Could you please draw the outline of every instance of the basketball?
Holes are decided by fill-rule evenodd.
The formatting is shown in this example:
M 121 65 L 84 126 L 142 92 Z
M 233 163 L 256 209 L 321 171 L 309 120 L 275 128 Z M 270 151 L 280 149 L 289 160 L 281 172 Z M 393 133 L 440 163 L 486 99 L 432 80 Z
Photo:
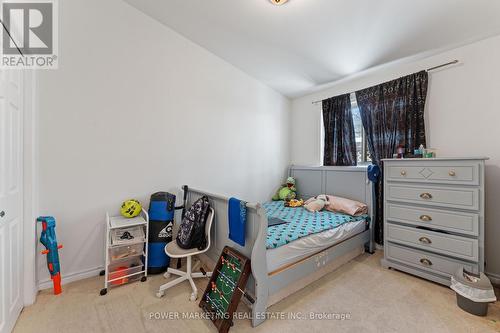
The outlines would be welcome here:
M 132 200 L 127 200 L 123 202 L 120 211 L 121 213 L 124 217 L 131 218 L 135 217 L 139 215 L 142 209 L 142 207 L 139 201 L 134 199 L 130 199 Z

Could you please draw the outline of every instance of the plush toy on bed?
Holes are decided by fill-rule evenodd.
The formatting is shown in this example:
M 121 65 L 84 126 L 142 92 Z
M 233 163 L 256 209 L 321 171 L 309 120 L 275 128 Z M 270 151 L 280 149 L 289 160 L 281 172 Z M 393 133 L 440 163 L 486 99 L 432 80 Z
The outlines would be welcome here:
M 291 199 L 290 201 L 286 201 L 284 202 L 284 206 L 287 207 L 295 208 L 302 207 L 304 204 L 304 202 L 301 198 L 300 200 L 296 199 Z
M 325 195 L 317 195 L 319 196 L 310 199 L 305 202 L 304 206 L 308 211 L 312 212 L 316 212 L 321 211 L 324 207 L 329 205 L 329 201 L 327 196 Z
M 289 201 L 296 198 L 296 189 L 295 185 L 296 181 L 293 177 L 288 177 L 286 183 L 284 184 L 280 187 L 272 198 L 273 201 L 278 201 L 280 200 Z

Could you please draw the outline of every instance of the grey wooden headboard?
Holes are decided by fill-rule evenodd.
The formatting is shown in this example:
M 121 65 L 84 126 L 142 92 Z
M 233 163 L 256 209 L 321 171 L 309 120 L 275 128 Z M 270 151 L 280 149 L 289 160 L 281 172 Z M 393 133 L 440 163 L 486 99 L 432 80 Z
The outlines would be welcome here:
M 289 170 L 289 174 L 296 179 L 296 184 L 298 197 L 305 200 L 320 194 L 329 194 L 359 201 L 367 204 L 369 208 L 369 215 L 372 216 L 372 184 L 368 179 L 366 167 L 321 167 L 299 166 L 292 165 Z

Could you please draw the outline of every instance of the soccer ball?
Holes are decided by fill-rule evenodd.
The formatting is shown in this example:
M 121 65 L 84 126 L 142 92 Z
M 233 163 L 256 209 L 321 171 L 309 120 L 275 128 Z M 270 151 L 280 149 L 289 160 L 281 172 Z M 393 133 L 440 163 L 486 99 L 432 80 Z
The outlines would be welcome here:
M 139 215 L 142 209 L 142 207 L 139 201 L 134 199 L 130 199 L 132 200 L 127 200 L 123 202 L 120 211 L 121 213 L 124 217 L 131 218 L 135 217 Z

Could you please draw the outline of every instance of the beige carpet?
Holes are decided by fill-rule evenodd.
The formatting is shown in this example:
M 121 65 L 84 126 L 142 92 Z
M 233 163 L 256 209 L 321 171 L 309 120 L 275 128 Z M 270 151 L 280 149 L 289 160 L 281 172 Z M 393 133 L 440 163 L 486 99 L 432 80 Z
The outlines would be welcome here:
M 379 266 L 380 254 L 371 255 L 363 255 L 272 307 L 269 311 L 287 317 L 290 313 L 308 317 L 310 313 L 341 314 L 349 315 L 344 320 L 278 319 L 268 320 L 256 328 L 252 328 L 248 319 L 236 320 L 231 332 L 340 332 L 500 332 L 500 302 L 489 306 L 489 316 L 482 318 L 467 314 L 456 306 L 455 295 L 450 289 L 400 272 L 384 269 Z M 102 277 L 84 280 L 64 286 L 62 296 L 52 296 L 49 291 L 40 292 L 36 304 L 24 309 L 13 332 L 116 332 L 120 333 L 157 332 L 217 332 L 209 320 L 187 318 L 175 320 L 176 316 L 199 314 L 198 303 L 189 302 L 190 287 L 187 282 L 168 290 L 162 300 L 155 297 L 156 289 L 166 280 L 161 276 L 153 276 L 145 283 L 138 282 L 113 289 L 105 296 L 98 296 L 103 284 Z M 208 280 L 198 280 L 198 289 L 203 290 Z M 240 305 L 241 312 L 248 309 Z M 154 316 L 165 316 L 155 320 Z

